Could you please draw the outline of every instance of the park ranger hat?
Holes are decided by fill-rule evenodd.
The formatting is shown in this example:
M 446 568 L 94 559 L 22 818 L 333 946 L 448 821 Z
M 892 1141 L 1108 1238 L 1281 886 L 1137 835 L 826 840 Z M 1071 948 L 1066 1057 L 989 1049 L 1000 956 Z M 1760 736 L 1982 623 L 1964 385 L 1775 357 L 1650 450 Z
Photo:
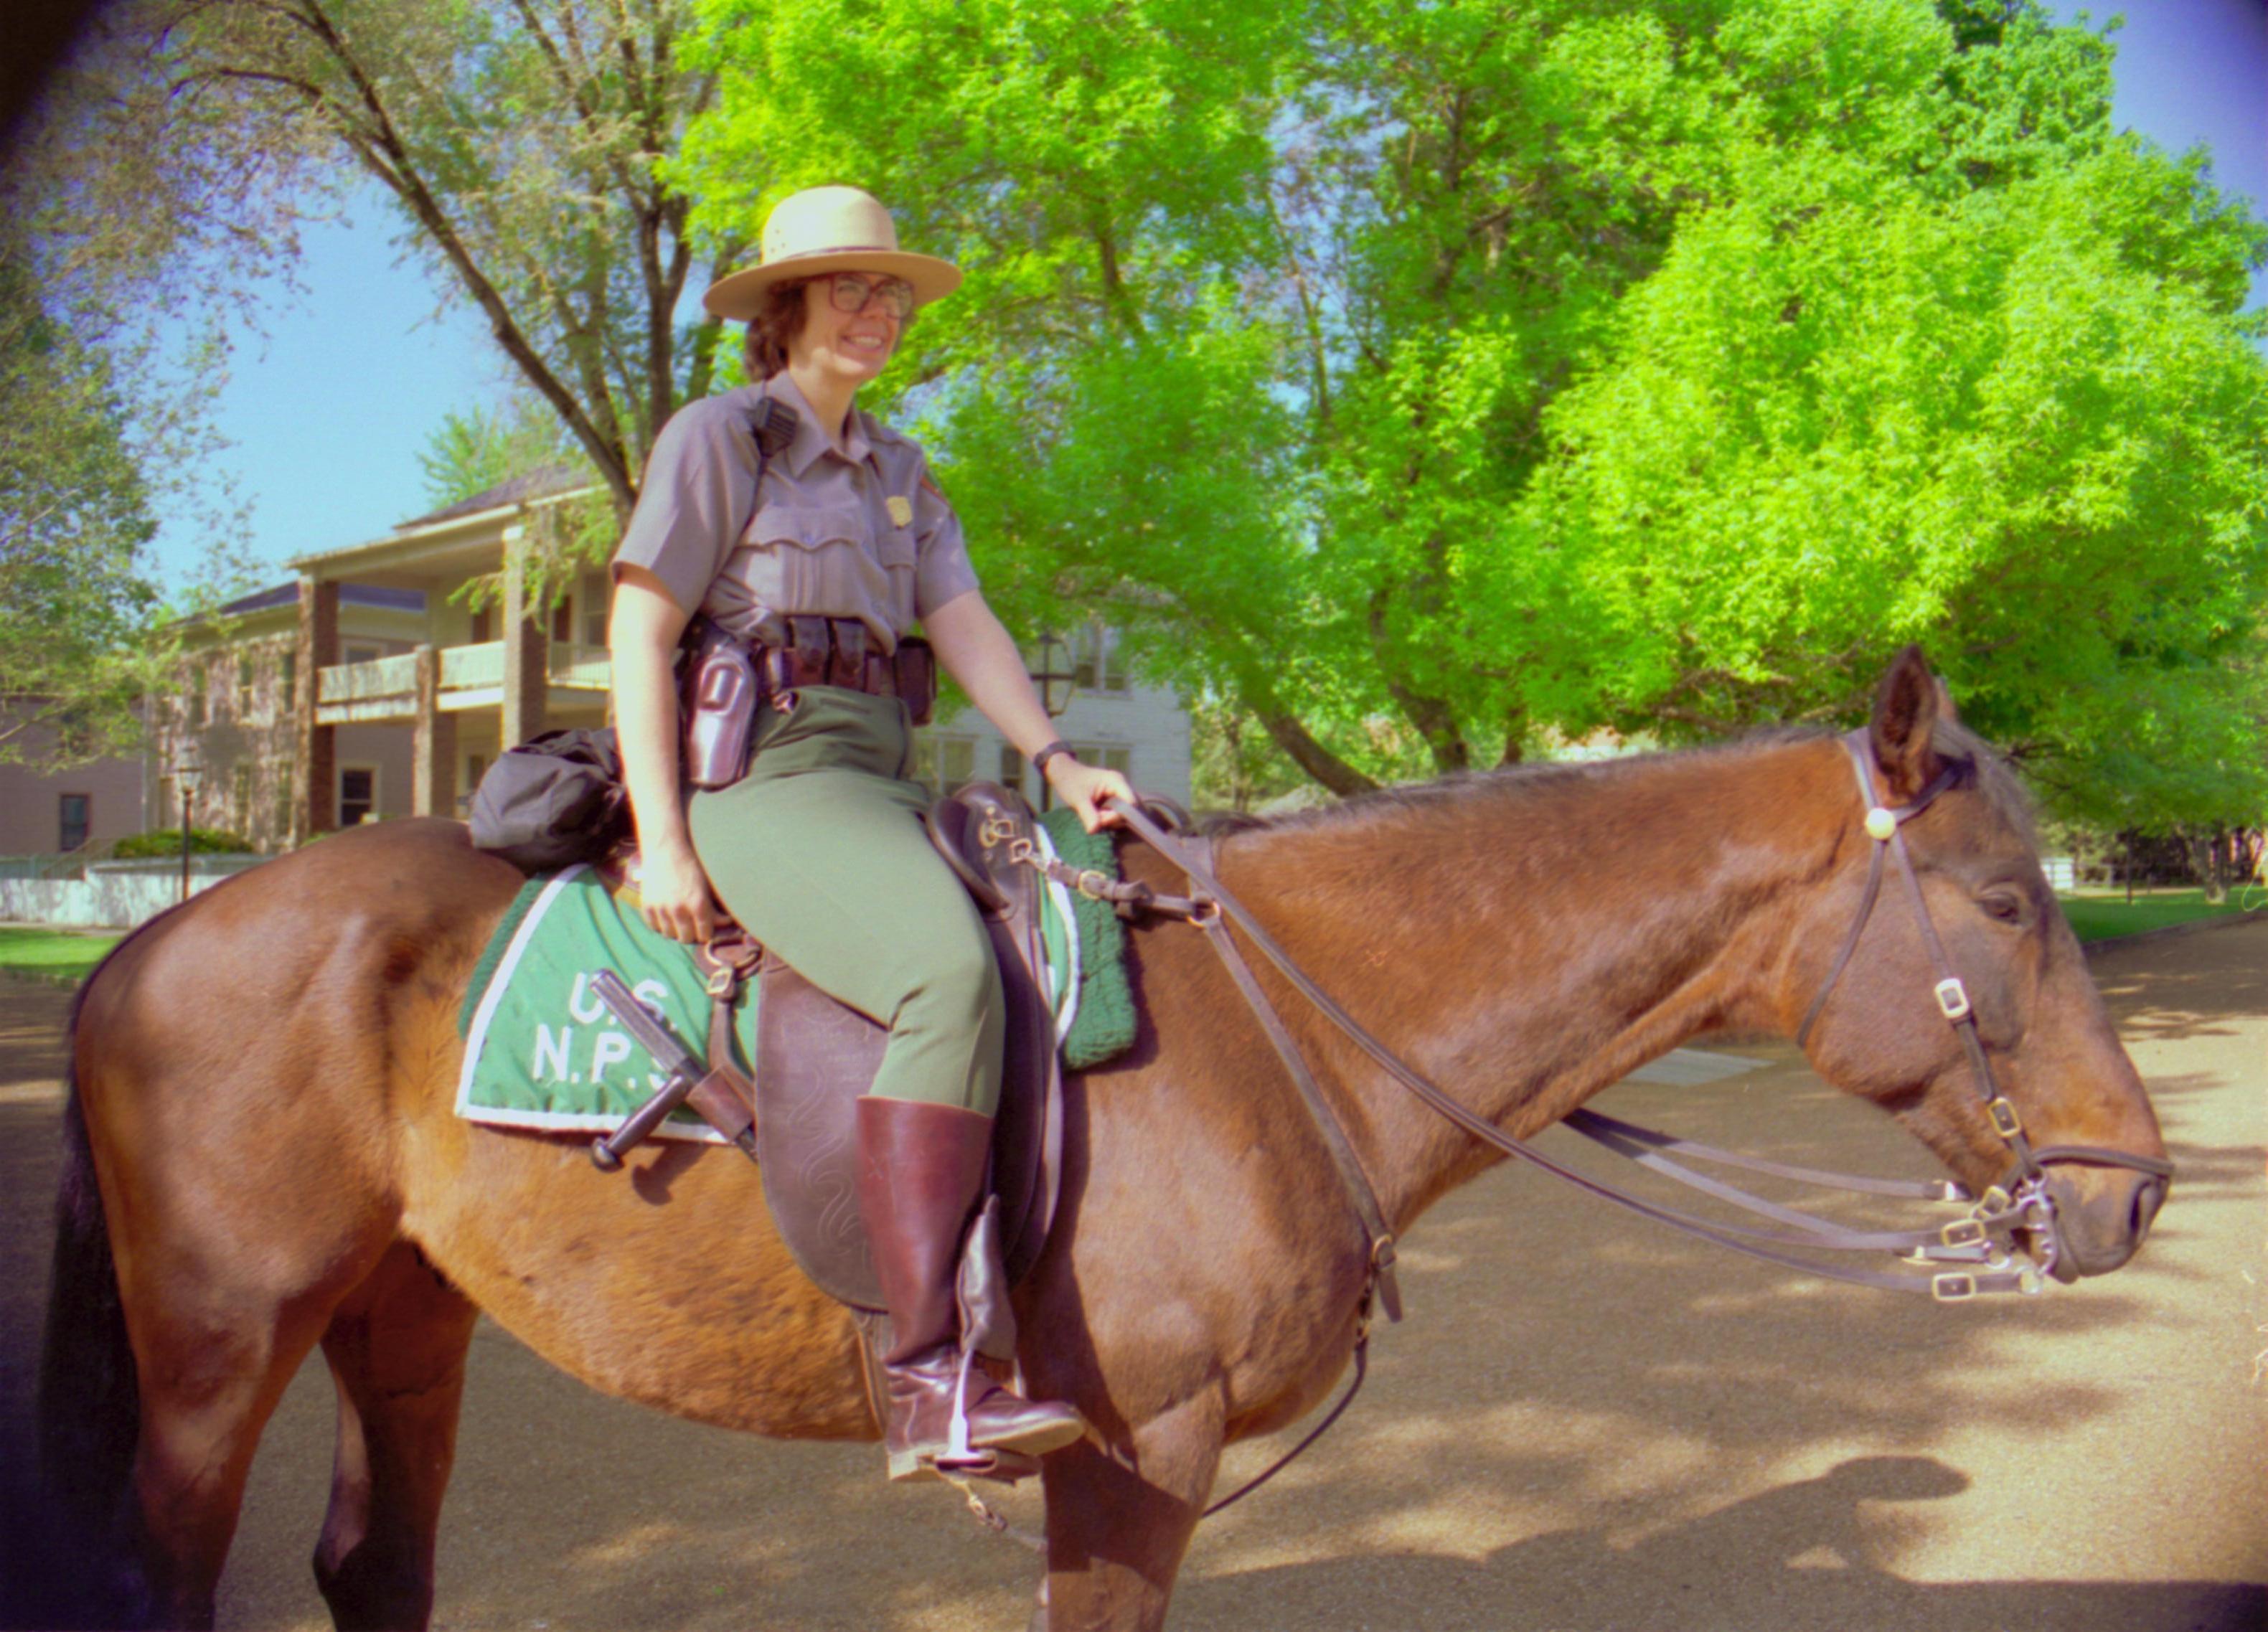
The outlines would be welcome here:
M 711 315 L 743 321 L 754 318 L 762 308 L 764 291 L 783 282 L 843 271 L 873 272 L 902 277 L 912 286 L 917 307 L 952 293 L 961 283 L 961 271 L 952 263 L 936 257 L 901 251 L 893 218 L 880 202 L 860 188 L 828 185 L 797 192 L 775 207 L 762 229 L 761 264 L 730 275 L 707 289 L 703 304 Z

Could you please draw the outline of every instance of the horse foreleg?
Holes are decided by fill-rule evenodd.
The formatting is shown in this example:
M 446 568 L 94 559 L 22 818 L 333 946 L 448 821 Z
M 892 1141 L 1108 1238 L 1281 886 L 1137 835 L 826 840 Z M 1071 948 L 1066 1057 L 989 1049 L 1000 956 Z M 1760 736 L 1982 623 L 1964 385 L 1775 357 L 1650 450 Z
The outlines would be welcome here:
M 1042 1466 L 1049 1545 L 1045 1601 L 1031 1625 L 1038 1632 L 1155 1632 L 1162 1627 L 1175 1577 L 1213 1481 L 1222 1447 L 1224 1409 L 1218 1390 L 1210 1388 L 1133 1430 L 1130 1443 L 1105 1452 L 1090 1440 L 1049 1456 Z
M 342 1632 L 423 1631 L 432 1605 L 434 1547 L 441 1503 L 452 1467 L 468 1346 L 478 1312 L 406 1241 L 390 1248 L 371 1275 L 341 1305 L 322 1340 L 338 1394 L 337 1439 L 329 1507 L 313 1563 L 319 1586 Z

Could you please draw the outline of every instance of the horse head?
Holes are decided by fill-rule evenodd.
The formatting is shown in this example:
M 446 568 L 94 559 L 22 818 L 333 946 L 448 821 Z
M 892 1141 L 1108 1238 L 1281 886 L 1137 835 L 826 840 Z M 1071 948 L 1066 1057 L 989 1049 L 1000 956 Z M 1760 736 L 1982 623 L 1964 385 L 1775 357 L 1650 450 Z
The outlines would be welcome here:
M 1956 718 L 1943 687 L 1910 646 L 1880 682 L 1870 725 L 1847 740 L 1848 762 L 1835 766 L 1850 812 L 1828 882 L 1808 906 L 1780 995 L 1815 1069 L 1834 1085 L 1881 1104 L 1931 1148 L 1973 1193 L 2043 1195 L 2052 1212 L 2017 1238 L 2061 1281 L 2116 1269 L 2138 1251 L 2165 1195 L 2170 1168 L 2147 1093 L 2109 1021 L 2075 937 L 2055 901 L 2041 867 L 2025 799 L 2014 777 Z

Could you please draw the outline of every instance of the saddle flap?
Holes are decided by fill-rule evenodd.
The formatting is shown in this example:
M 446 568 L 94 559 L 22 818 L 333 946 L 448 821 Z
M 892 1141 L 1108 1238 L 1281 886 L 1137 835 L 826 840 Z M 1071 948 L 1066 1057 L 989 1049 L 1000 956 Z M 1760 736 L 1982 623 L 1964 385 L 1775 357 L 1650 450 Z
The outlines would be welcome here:
M 758 970 L 755 1116 L 762 1181 L 776 1228 L 806 1274 L 828 1294 L 855 1308 L 880 1312 L 883 1303 L 857 1200 L 857 1099 L 870 1090 L 887 1040 L 887 1028 L 821 991 L 769 952 Z M 1051 1024 L 1041 1037 L 1049 1070 L 1035 1077 L 1031 1060 L 1014 1045 L 1018 1028 L 1011 1025 L 1009 1062 L 993 1134 L 992 1199 L 985 1209 L 980 1268 L 968 1290 L 996 1334 L 1005 1320 L 1006 1336 L 988 1338 L 983 1352 L 1004 1342 L 1012 1354 L 1013 1328 L 1004 1295 L 1035 1262 L 1052 1217 L 1061 1115 Z M 1004 926 L 993 924 L 996 955 L 1006 953 Z
M 856 1307 L 880 1311 L 882 1300 L 857 1200 L 856 1099 L 869 1090 L 887 1040 L 887 1029 L 824 993 L 775 956 L 767 952 L 758 969 L 756 1088 L 758 1158 L 767 1203 L 781 1236 L 813 1280 L 833 1297 Z

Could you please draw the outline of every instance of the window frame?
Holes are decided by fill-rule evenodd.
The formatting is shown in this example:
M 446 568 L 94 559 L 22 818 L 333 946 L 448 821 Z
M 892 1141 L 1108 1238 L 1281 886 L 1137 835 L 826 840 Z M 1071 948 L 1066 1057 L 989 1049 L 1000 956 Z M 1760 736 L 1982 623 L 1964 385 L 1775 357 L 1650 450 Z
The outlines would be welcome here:
M 381 768 L 373 762 L 342 763 L 335 768 L 334 813 L 339 826 L 342 829 L 358 825 L 364 820 L 381 820 Z M 366 801 L 355 801 L 366 805 L 365 816 L 351 822 L 347 820 L 346 812 L 350 802 L 346 788 L 348 776 L 365 773 L 369 778 L 369 794 Z

